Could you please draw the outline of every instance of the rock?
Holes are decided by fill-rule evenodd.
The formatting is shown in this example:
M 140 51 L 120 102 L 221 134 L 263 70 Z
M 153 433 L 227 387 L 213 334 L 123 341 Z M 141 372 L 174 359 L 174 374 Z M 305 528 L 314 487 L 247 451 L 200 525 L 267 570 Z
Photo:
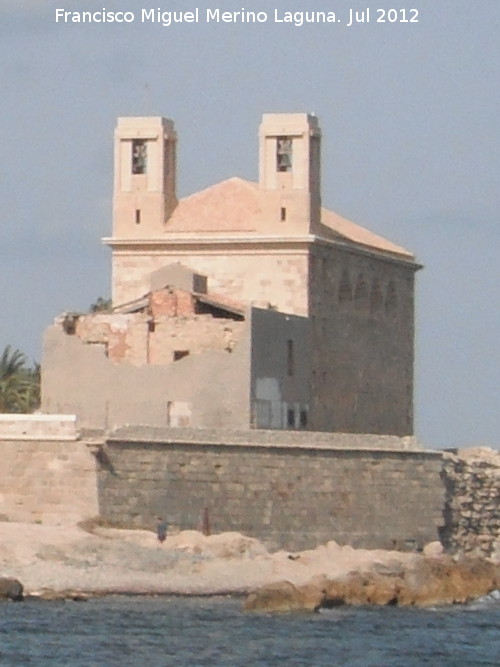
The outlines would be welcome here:
M 434 541 L 427 544 L 423 547 L 423 552 L 424 556 L 435 557 L 442 555 L 444 551 L 443 545 L 438 541 Z
M 0 600 L 8 600 L 19 601 L 23 600 L 23 586 L 17 579 L 11 578 L 0 578 Z
M 320 607 L 332 607 L 344 605 L 375 605 L 428 606 L 463 603 L 489 594 L 500 587 L 500 566 L 483 559 L 466 559 L 456 562 L 449 556 L 442 556 L 435 558 L 420 556 L 413 557 L 402 572 L 394 568 L 394 574 L 384 574 L 373 570 L 365 572 L 352 572 L 337 580 L 329 580 L 319 577 L 302 586 L 296 586 L 287 581 L 262 587 L 249 596 L 245 604 L 245 610 L 272 611 L 316 610 Z
M 249 595 L 244 604 L 244 610 L 248 611 L 281 612 L 286 612 L 302 610 L 305 611 L 313 611 L 322 606 L 324 596 L 323 589 L 323 581 L 312 581 L 298 588 L 290 582 L 286 581 L 270 584 L 259 588 L 253 593 Z
M 398 604 L 404 606 L 410 605 L 427 606 L 462 603 L 488 594 L 497 588 L 497 579 L 499 572 L 493 563 L 480 559 L 466 559 L 456 562 L 449 557 L 434 559 L 425 557 L 415 561 L 412 567 L 404 575 L 404 585 L 398 597 Z
M 188 553 L 202 555 L 208 558 L 243 559 L 251 558 L 268 555 L 268 551 L 259 540 L 241 534 L 237 532 L 228 532 L 206 536 L 198 531 L 191 530 L 181 532 L 176 535 L 167 538 L 167 545 L 171 548 Z
M 368 573 L 351 573 L 343 579 L 328 582 L 325 587 L 324 598 L 324 606 L 331 607 L 345 605 L 391 605 L 396 604 L 402 584 L 402 577 L 381 575 L 374 572 Z

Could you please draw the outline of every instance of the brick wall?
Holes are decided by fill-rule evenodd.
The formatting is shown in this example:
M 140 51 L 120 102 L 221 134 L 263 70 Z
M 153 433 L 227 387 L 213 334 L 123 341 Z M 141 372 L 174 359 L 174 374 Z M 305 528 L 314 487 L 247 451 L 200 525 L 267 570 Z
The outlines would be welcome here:
M 83 342 L 89 345 L 101 345 L 105 347 L 107 356 L 111 361 L 119 363 L 124 361 L 136 366 L 148 364 L 168 364 L 175 360 L 175 352 L 182 351 L 196 354 L 212 350 L 233 350 L 241 336 L 246 324 L 242 321 L 213 317 L 209 314 L 194 314 L 189 309 L 191 302 L 191 295 L 179 292 L 171 294 L 164 290 L 164 295 L 157 293 L 158 298 L 165 297 L 156 313 L 153 327 L 150 326 L 150 316 L 146 313 L 81 315 L 77 321 L 76 335 Z M 183 310 L 176 318 L 162 312 L 162 308 L 172 310 L 178 306 Z M 171 300 L 175 297 L 181 300 Z

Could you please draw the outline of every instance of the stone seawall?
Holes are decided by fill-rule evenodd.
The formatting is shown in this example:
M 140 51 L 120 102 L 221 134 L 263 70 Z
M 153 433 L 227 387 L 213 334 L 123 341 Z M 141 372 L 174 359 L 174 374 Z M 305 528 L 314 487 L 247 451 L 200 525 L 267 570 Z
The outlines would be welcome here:
M 236 530 L 263 540 L 269 548 L 304 549 L 331 540 L 360 547 L 395 547 L 409 550 L 439 538 L 448 552 L 500 558 L 500 453 L 483 448 L 455 454 L 418 450 L 412 439 L 399 439 L 386 436 L 333 435 L 277 432 L 225 432 L 223 438 L 210 431 L 135 428 L 122 428 L 106 439 L 97 434 L 84 434 L 80 440 L 0 439 L 0 521 L 40 522 L 46 524 L 70 524 L 99 514 L 117 525 L 153 528 L 159 515 L 164 515 L 171 526 L 181 529 L 199 528 L 208 520 L 212 532 Z
M 442 464 L 440 452 L 349 447 L 348 437 L 342 447 L 333 447 L 322 441 L 318 445 L 292 442 L 288 447 L 280 433 L 278 442 L 262 444 L 240 443 L 161 442 L 158 434 L 150 433 L 150 439 L 131 439 L 131 431 L 123 430 L 109 438 L 99 457 L 100 467 L 98 474 L 100 514 L 113 523 L 153 528 L 157 515 L 165 516 L 170 524 L 181 529 L 198 528 L 208 519 L 212 531 L 239 531 L 263 540 L 269 548 L 304 549 L 334 539 L 340 543 L 369 548 L 414 548 L 437 539 L 443 519 L 444 488 L 440 478 Z
M 486 447 L 460 451 L 455 455 L 448 453 L 444 454 L 443 469 L 446 491 L 445 515 L 446 523 L 442 531 L 441 538 L 446 549 L 454 553 L 463 553 L 476 556 L 490 556 L 500 559 L 500 453 Z
M 0 470 L 0 521 L 36 522 L 59 525 L 75 523 L 85 518 L 96 516 L 98 511 L 95 459 L 87 445 L 83 441 L 41 440 L 1 439 L 0 444 L 1 461 Z

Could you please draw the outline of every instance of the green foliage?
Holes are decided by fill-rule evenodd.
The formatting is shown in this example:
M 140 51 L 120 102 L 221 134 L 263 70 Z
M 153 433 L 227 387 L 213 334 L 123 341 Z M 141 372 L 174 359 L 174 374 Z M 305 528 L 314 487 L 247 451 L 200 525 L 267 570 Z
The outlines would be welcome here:
M 98 297 L 96 301 L 90 307 L 88 312 L 93 313 L 107 311 L 111 310 L 112 306 L 112 300 L 109 298 Z
M 0 412 L 9 413 L 31 413 L 40 406 L 40 365 L 35 363 L 31 368 L 27 364 L 27 357 L 21 352 L 7 344 L 0 358 Z

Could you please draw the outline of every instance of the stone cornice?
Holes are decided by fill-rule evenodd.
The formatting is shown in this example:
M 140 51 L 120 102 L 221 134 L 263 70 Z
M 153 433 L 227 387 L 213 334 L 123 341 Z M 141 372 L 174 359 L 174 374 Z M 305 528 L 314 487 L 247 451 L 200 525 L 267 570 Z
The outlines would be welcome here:
M 161 237 L 140 239 L 136 238 L 124 238 L 106 237 L 102 239 L 103 243 L 109 246 L 118 254 L 123 255 L 143 253 L 163 255 L 183 253 L 193 253 L 194 247 L 201 254 L 218 254 L 223 250 L 229 253 L 238 253 L 245 250 L 247 254 L 265 254 L 271 250 L 276 250 L 287 253 L 300 251 L 307 252 L 312 244 L 317 244 L 336 247 L 352 253 L 375 257 L 382 260 L 399 263 L 416 271 L 422 268 L 412 256 L 406 257 L 398 254 L 367 247 L 337 238 L 329 238 L 313 234 L 308 234 L 292 236 L 270 235 L 257 235 L 245 234 L 217 236 L 197 234 L 182 236 L 178 235 L 174 238 Z

